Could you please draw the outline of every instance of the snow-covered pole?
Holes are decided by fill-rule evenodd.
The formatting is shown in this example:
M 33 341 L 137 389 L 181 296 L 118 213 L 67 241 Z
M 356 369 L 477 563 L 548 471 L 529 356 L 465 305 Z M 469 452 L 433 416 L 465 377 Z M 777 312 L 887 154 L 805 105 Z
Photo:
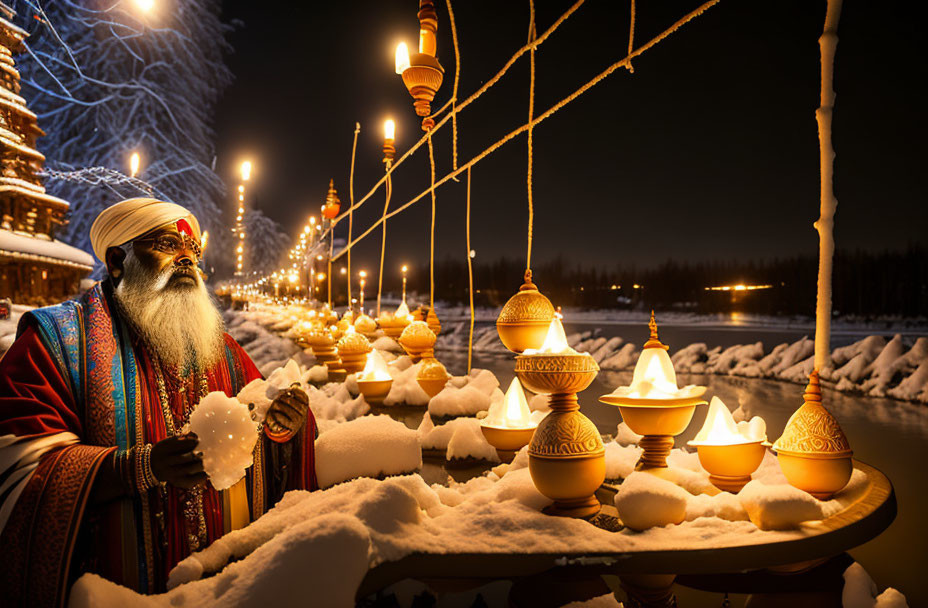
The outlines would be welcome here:
M 833 187 L 835 153 L 832 143 L 832 121 L 835 98 L 833 83 L 834 63 L 838 39 L 837 30 L 843 0 L 827 0 L 826 18 L 823 33 L 819 40 L 821 59 L 821 101 L 816 113 L 820 146 L 821 197 L 820 206 L 820 217 L 814 224 L 819 236 L 819 263 L 817 293 L 815 344 L 814 369 L 823 370 L 830 365 L 830 325 L 832 309 L 832 272 L 834 249 L 833 225 L 837 203 Z

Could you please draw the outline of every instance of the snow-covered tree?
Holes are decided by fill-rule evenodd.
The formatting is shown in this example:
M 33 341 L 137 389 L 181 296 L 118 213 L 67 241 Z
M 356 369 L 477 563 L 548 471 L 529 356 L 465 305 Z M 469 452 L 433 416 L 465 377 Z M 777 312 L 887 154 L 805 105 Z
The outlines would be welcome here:
M 20 24 L 32 34 L 27 40 L 29 55 L 17 64 L 23 75 L 23 93 L 48 136 L 39 141 L 49 169 L 46 188 L 71 202 L 71 221 L 62 239 L 90 251 L 88 228 L 101 209 L 123 197 L 145 195 L 145 189 L 114 176 L 113 170 L 126 171 L 131 152 L 138 151 L 143 161 L 139 177 L 155 188 L 152 193 L 189 207 L 212 236 L 212 249 L 228 249 L 228 231 L 222 229 L 221 212 L 225 186 L 214 170 L 214 133 L 211 126 L 213 109 L 232 76 L 223 59 L 230 27 L 220 20 L 220 0 L 172 0 L 169 7 L 155 3 L 151 12 L 141 13 L 139 4 L 124 0 L 58 0 L 46 4 L 38 0 L 17 0 L 14 5 Z
M 254 209 L 245 214 L 245 231 L 246 235 L 245 252 L 246 265 L 245 270 L 249 275 L 253 271 L 257 271 L 261 274 L 269 274 L 282 267 L 288 252 L 292 246 L 292 239 L 285 234 L 280 224 L 268 217 L 259 209 Z

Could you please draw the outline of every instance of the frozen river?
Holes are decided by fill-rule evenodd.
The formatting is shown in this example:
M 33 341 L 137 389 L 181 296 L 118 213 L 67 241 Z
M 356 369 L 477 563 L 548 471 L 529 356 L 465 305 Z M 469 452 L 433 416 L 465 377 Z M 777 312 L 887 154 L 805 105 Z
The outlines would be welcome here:
M 882 470 L 893 482 L 899 507 L 897 518 L 885 532 L 872 541 L 852 551 L 851 555 L 863 565 L 881 588 L 892 585 L 907 596 L 910 606 L 928 606 L 928 586 L 924 581 L 924 569 L 928 561 L 928 529 L 923 515 L 928 512 L 928 496 L 920 456 L 928 447 L 928 408 L 912 403 L 843 394 L 825 389 L 825 404 L 837 417 L 849 440 L 857 458 Z M 761 415 L 767 423 L 769 437 L 772 441 L 780 435 L 790 415 L 802 402 L 803 386 L 784 382 L 713 375 L 695 375 L 681 374 L 678 378 L 680 384 L 700 384 L 708 387 L 707 396 L 718 395 L 732 410 L 740 405 L 750 415 Z M 599 403 L 597 397 L 631 381 L 631 372 L 602 371 L 589 389 L 580 395 L 581 410 L 595 423 L 601 432 L 612 434 L 621 419 L 617 408 Z M 502 356 L 475 357 L 474 366 L 492 370 L 506 387 L 513 377 L 514 358 Z M 661 329 L 661 338 L 668 343 L 685 344 L 694 341 L 705 341 L 711 345 L 722 344 L 703 332 L 700 336 L 677 334 L 669 327 Z M 676 446 L 680 447 L 693 438 L 704 421 L 706 408 L 699 408 L 687 431 L 677 438 Z M 454 374 L 465 373 L 466 355 L 440 353 L 440 357 Z M 709 597 L 697 592 L 686 605 L 702 605 Z M 744 332 L 729 332 L 740 343 L 752 341 Z M 681 589 L 681 600 L 691 592 Z M 777 340 L 786 341 L 793 338 L 777 336 Z M 767 341 L 761 334 L 752 339 Z M 572 327 L 567 331 L 577 331 L 580 327 Z

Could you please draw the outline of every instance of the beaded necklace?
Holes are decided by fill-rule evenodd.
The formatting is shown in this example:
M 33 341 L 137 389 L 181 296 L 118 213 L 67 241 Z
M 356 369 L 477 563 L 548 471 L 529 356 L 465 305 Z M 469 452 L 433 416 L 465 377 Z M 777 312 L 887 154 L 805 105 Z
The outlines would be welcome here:
M 203 486 L 197 486 L 189 490 L 179 490 L 184 505 L 183 509 L 186 536 L 190 553 L 194 552 L 206 544 L 207 538 L 207 532 L 205 516 L 203 505 Z M 168 395 L 163 369 L 160 361 L 156 359 L 153 366 L 155 368 L 160 404 L 168 436 L 177 436 L 189 420 L 189 416 L 196 404 L 196 399 L 188 399 L 188 390 L 178 391 L 184 403 L 183 413 L 179 424 L 175 424 L 175 419 Z M 209 394 L 206 375 L 194 367 L 191 371 L 199 386 L 199 397 L 203 397 Z M 163 545 L 167 543 L 162 516 L 158 518 L 162 531 Z M 162 498 L 166 503 L 167 497 L 167 489 L 162 487 Z

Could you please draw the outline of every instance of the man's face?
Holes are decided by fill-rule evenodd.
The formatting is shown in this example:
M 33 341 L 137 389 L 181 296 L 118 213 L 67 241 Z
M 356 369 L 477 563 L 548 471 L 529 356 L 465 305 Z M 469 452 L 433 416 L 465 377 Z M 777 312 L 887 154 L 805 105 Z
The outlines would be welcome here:
M 141 265 L 154 276 L 160 277 L 169 272 L 170 276 L 165 288 L 190 288 L 198 286 L 197 264 L 199 260 L 200 248 L 195 239 L 188 234 L 179 232 L 176 226 L 172 224 L 155 230 L 133 241 L 133 250 Z

